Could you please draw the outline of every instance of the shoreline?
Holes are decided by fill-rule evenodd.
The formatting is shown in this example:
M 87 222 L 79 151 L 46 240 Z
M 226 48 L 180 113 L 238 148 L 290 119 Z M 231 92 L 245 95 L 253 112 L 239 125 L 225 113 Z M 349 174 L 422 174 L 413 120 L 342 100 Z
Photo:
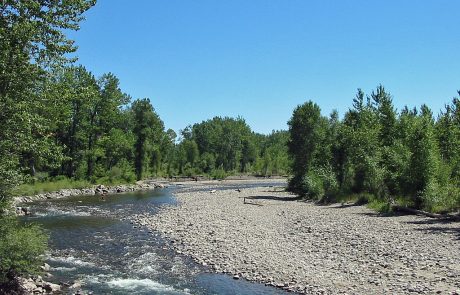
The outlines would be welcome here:
M 364 206 L 341 206 L 337 204 L 321 206 L 306 202 L 292 201 L 293 196 L 275 187 L 265 187 L 219 190 L 213 185 L 202 184 L 200 191 L 180 191 L 174 194 L 178 201 L 178 206 L 165 206 L 156 215 L 143 214 L 132 217 L 134 222 L 159 233 L 171 243 L 171 247 L 179 254 L 186 255 L 217 273 L 225 273 L 234 277 L 262 283 L 298 293 L 317 294 L 373 294 L 377 293 L 418 294 L 453 294 L 460 291 L 460 223 L 449 223 L 413 215 L 382 217 Z
M 82 195 L 94 195 L 103 196 L 113 194 L 152 190 L 158 188 L 166 188 L 170 186 L 184 186 L 197 187 L 206 185 L 218 187 L 223 184 L 227 184 L 229 185 L 249 182 L 286 181 L 287 178 L 283 177 L 271 177 L 267 178 L 263 177 L 247 176 L 231 176 L 221 180 L 203 179 L 197 180 L 189 177 L 175 178 L 182 180 L 175 181 L 168 179 L 150 179 L 138 181 L 134 184 L 126 184 L 107 186 L 100 184 L 85 188 L 77 189 L 72 188 L 49 192 L 32 195 L 18 196 L 13 197 L 11 204 L 11 209 L 15 211 L 17 215 L 28 215 L 30 212 L 28 207 L 18 205 L 31 203 L 36 201 L 45 200 L 59 199 Z
M 96 184 L 87 188 L 75 189 L 74 188 L 62 189 L 57 191 L 45 192 L 33 195 L 17 196 L 13 197 L 13 204 L 28 203 L 39 200 L 50 199 L 57 199 L 74 196 L 83 195 L 92 195 L 113 194 L 138 191 L 143 191 L 158 188 L 165 188 L 171 185 L 188 185 L 192 186 L 211 185 L 218 185 L 223 183 L 230 184 L 234 184 L 248 182 L 261 182 L 274 180 L 279 181 L 284 181 L 288 178 L 282 176 L 268 177 L 244 176 L 230 176 L 221 180 L 205 179 L 195 180 L 195 178 L 187 177 L 173 178 L 178 180 L 174 181 L 170 179 L 149 179 L 138 181 L 134 184 L 125 184 L 108 186 L 100 184 Z

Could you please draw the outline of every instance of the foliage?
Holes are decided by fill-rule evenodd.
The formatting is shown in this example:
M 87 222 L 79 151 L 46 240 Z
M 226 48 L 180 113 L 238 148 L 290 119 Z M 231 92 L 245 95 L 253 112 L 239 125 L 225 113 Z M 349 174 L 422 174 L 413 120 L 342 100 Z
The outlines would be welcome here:
M 17 196 L 33 195 L 42 193 L 49 192 L 57 191 L 62 189 L 75 188 L 77 189 L 84 188 L 91 186 L 91 183 L 85 180 L 73 180 L 66 177 L 59 177 L 53 180 L 41 182 L 40 181 L 36 181 L 32 183 L 24 183 L 14 188 L 12 193 Z
M 308 174 L 314 167 L 314 162 L 322 140 L 322 119 L 319 106 L 311 101 L 299 106 L 294 110 L 293 115 L 288 124 L 290 137 L 288 143 L 288 152 L 292 159 L 292 166 L 293 176 L 289 183 L 289 188 L 296 193 L 302 190 L 301 186 L 304 187 L 304 175 Z M 309 181 L 307 176 L 307 183 L 314 184 L 313 180 Z
M 20 225 L 18 221 L 15 217 L 2 216 L 0 219 L 0 235 L 3 239 L 0 239 L 0 283 L 13 279 L 17 276 L 29 273 L 35 273 L 39 271 L 39 267 L 43 261 L 43 255 L 47 245 L 47 237 L 41 229 L 35 225 Z
M 134 127 L 133 132 L 136 138 L 135 147 L 135 171 L 138 180 L 143 179 L 144 173 L 148 172 L 150 160 L 153 154 L 152 153 L 156 146 L 160 144 L 162 138 L 161 134 L 164 130 L 164 125 L 151 104 L 149 99 L 141 99 L 133 102 L 131 109 L 133 113 L 134 123 Z
M 11 281 L 18 275 L 36 271 L 46 247 L 46 237 L 37 226 L 22 226 L 13 218 L 5 216 L 3 212 L 11 194 L 11 189 L 22 181 L 24 172 L 34 176 L 38 167 L 44 170 L 56 169 L 64 159 L 62 147 L 53 138 L 54 123 L 52 116 L 60 111 L 54 103 L 56 97 L 51 97 L 49 83 L 52 79 L 52 69 L 58 69 L 67 64 L 69 54 L 75 51 L 72 40 L 67 39 L 65 31 L 78 30 L 80 22 L 83 18 L 83 13 L 96 3 L 92 0 L 56 1 L 15 1 L 7 0 L 0 3 L 0 175 L 0 282 Z
M 422 105 L 419 112 L 416 108 L 411 110 L 406 107 L 398 113 L 393 106 L 391 96 L 381 85 L 367 97 L 360 89 L 353 101 L 353 108 L 348 111 L 341 122 L 334 111 L 329 118 L 323 117 L 318 106 L 310 101 L 296 108 L 289 123 L 288 153 L 292 159 L 291 166 L 293 176 L 288 184 L 290 190 L 311 199 L 320 200 L 338 200 L 347 195 L 367 196 L 363 201 L 379 211 L 389 211 L 392 201 L 435 212 L 446 211 L 454 211 L 460 209 L 460 178 L 459 165 L 460 121 L 459 101 L 456 97 L 435 120 L 431 111 L 426 105 Z

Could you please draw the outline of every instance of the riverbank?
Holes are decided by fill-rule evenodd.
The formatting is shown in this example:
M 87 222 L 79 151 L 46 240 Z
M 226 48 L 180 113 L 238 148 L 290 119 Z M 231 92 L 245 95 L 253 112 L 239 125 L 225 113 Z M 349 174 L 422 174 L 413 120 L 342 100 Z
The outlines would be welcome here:
M 87 188 L 83 188 L 63 189 L 56 191 L 52 192 L 48 192 L 27 196 L 22 196 L 14 197 L 13 201 L 13 205 L 21 204 L 25 204 L 40 200 L 53 199 L 57 199 L 81 195 L 103 195 L 121 193 L 137 191 L 150 190 L 157 188 L 163 188 L 169 186 L 169 181 L 163 180 L 160 181 L 156 180 L 147 180 L 145 181 L 139 181 L 134 184 L 118 185 L 113 186 L 97 185 L 92 186 Z
M 191 186 L 202 185 L 216 185 L 224 183 L 229 184 L 252 181 L 264 181 L 268 179 L 270 181 L 286 181 L 286 177 L 277 176 L 268 178 L 242 175 L 237 175 L 233 176 L 229 176 L 222 180 L 213 180 L 202 177 L 176 177 L 169 179 L 164 178 L 154 179 L 149 179 L 138 181 L 134 184 L 105 185 L 101 184 L 78 188 L 66 188 L 54 191 L 25 195 L 15 196 L 13 199 L 13 205 L 33 202 L 38 200 L 53 199 L 57 199 L 74 196 L 83 195 L 93 195 L 112 194 L 139 191 L 151 190 L 157 188 L 164 188 L 172 184 L 175 185 L 187 185 Z
M 406 294 L 452 294 L 460 291 L 460 223 L 444 223 L 438 220 L 409 215 L 403 216 L 383 217 L 363 206 L 343 206 L 338 205 L 320 206 L 305 202 L 292 201 L 293 196 L 275 187 L 266 187 L 220 190 L 213 184 L 208 186 L 200 184 L 201 191 L 187 189 L 176 194 L 180 206 L 166 206 L 156 215 L 141 214 L 134 217 L 136 222 L 158 232 L 171 241 L 171 245 L 178 253 L 191 256 L 195 260 L 216 272 L 227 273 L 235 278 L 261 282 L 295 292 L 313 294 L 381 294 L 385 293 Z

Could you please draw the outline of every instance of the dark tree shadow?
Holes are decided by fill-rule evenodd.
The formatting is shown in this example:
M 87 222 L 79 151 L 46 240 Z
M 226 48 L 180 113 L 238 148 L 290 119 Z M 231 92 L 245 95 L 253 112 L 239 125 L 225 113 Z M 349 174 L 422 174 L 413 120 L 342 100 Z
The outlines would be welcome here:
M 411 221 L 406 222 L 406 223 L 411 224 L 417 224 L 421 225 L 432 224 L 452 224 L 456 222 L 451 220 L 446 219 L 430 218 L 427 217 L 427 218 L 421 220 Z
M 418 228 L 415 230 L 425 232 L 431 234 L 447 234 L 453 236 L 453 238 L 460 241 L 460 228 L 456 228 L 441 226 L 432 226 L 434 227 L 422 228 Z
M 414 216 L 414 214 L 407 213 L 403 212 L 394 211 L 386 212 L 381 212 L 373 211 L 371 212 L 362 212 L 354 213 L 352 214 L 359 215 L 360 215 L 372 217 L 383 217 L 387 218 L 394 217 L 398 217 L 411 215 Z
M 302 200 L 302 197 L 283 197 L 268 195 L 260 195 L 256 196 L 251 196 L 245 197 L 245 199 L 250 200 L 268 200 L 285 201 L 297 201 Z

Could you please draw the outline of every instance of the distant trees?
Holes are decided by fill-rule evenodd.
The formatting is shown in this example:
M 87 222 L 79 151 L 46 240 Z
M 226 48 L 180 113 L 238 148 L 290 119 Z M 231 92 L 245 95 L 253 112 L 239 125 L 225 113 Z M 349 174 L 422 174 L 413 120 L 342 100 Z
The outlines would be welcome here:
M 267 136 L 254 133 L 242 118 L 214 117 L 215 118 L 187 127 L 182 133 L 182 140 L 177 147 L 176 168 L 177 173 L 186 175 L 201 174 L 207 174 L 217 178 L 229 173 L 252 173 L 264 175 L 280 174 L 287 173 L 288 165 L 286 143 L 288 134 L 280 132 L 275 132 Z M 277 134 L 284 134 L 287 136 L 281 137 Z
M 398 113 L 394 108 L 391 95 L 385 91 L 384 86 L 380 86 L 367 97 L 359 89 L 352 107 L 340 122 L 335 112 L 328 118 L 321 116 L 319 108 L 315 103 L 308 102 L 296 108 L 289 123 L 289 154 L 292 160 L 293 175 L 289 183 L 290 190 L 314 199 L 339 198 L 343 195 L 367 193 L 379 200 L 389 202 L 395 199 L 415 207 L 433 211 L 452 210 L 460 207 L 459 156 L 460 121 L 458 119 L 458 109 L 459 103 L 457 98 L 434 120 L 431 110 L 424 104 L 419 110 L 406 108 Z

